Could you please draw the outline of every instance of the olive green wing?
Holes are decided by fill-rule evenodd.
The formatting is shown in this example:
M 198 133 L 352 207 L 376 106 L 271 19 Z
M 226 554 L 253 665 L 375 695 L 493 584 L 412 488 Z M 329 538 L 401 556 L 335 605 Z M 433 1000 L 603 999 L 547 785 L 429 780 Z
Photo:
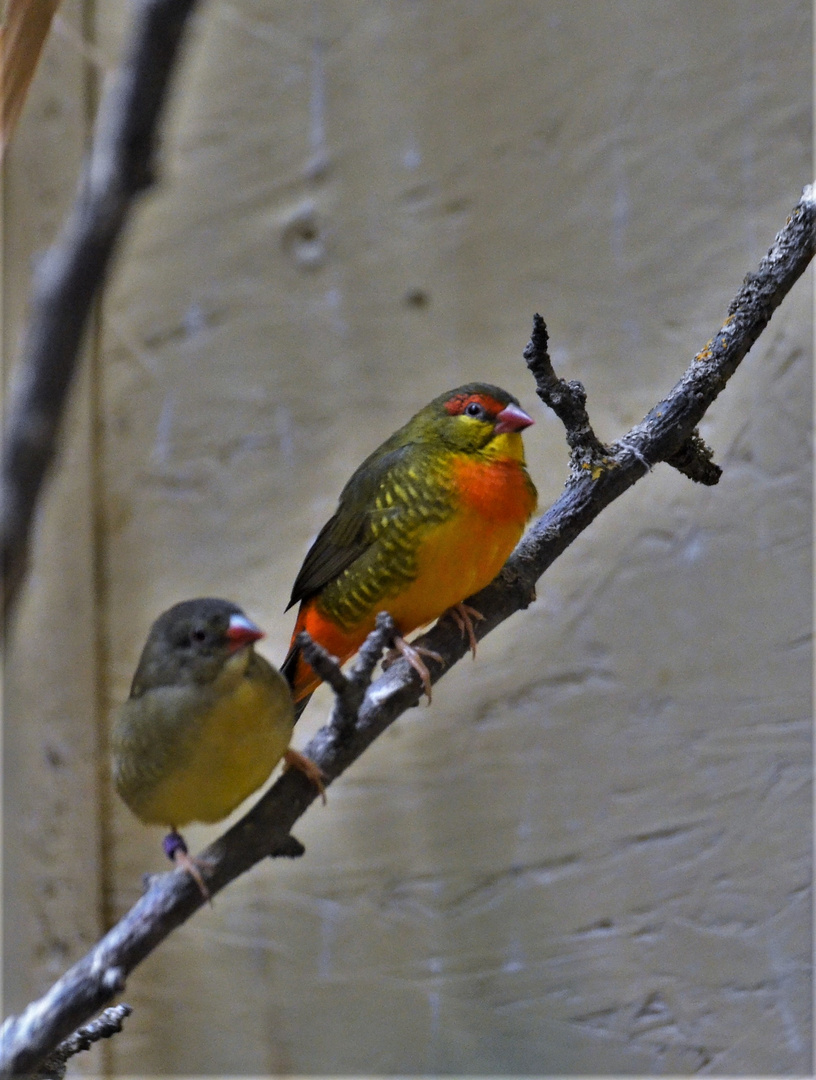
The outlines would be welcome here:
M 324 586 L 337 577 L 370 547 L 375 538 L 371 528 L 371 512 L 375 505 L 378 491 L 385 483 L 389 474 L 409 455 L 411 447 L 404 446 L 383 454 L 382 447 L 362 463 L 345 486 L 340 496 L 337 511 L 323 527 L 310 548 L 295 581 L 287 608 L 320 592 Z
M 200 716 L 210 702 L 209 692 L 199 687 L 189 686 L 161 686 L 127 700 L 122 707 L 113 726 L 111 738 L 114 784 L 125 802 L 138 814 L 142 804 L 159 783 L 175 769 L 183 766 L 193 751 L 200 724 Z

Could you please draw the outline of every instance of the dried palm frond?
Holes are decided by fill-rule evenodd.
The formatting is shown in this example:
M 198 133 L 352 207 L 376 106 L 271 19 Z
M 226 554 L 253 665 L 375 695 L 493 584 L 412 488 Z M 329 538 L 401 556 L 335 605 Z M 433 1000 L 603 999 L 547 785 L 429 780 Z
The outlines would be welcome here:
M 0 161 L 4 153 L 21 112 L 46 38 L 54 15 L 61 0 L 7 0 L 4 23 L 0 28 Z

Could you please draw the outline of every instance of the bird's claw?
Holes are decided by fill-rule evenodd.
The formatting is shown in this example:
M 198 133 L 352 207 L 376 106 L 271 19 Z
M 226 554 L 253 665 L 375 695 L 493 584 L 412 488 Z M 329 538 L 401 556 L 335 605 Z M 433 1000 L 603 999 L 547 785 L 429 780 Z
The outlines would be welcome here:
M 324 782 L 325 775 L 317 764 L 305 755 L 290 747 L 286 751 L 283 756 L 285 769 L 294 769 L 302 773 L 317 789 L 321 797 L 323 805 L 327 804 L 327 800 Z
M 476 609 L 463 603 L 459 603 L 449 608 L 445 614 L 450 615 L 464 637 L 467 636 L 470 650 L 474 659 L 476 658 L 477 641 L 474 630 L 473 621 L 484 621 L 484 615 Z
M 404 657 L 412 668 L 419 675 L 429 706 L 432 701 L 430 672 L 420 657 L 425 656 L 444 665 L 444 659 L 439 653 L 421 646 L 412 645 L 399 636 L 394 636 L 394 648 L 388 651 L 382 662 L 382 666 L 385 671 L 398 657 Z
M 179 868 L 185 870 L 197 885 L 204 899 L 211 903 L 211 895 L 205 883 L 200 870 L 194 859 L 189 855 L 187 845 L 180 833 L 173 829 L 163 840 L 163 849 L 168 858 Z

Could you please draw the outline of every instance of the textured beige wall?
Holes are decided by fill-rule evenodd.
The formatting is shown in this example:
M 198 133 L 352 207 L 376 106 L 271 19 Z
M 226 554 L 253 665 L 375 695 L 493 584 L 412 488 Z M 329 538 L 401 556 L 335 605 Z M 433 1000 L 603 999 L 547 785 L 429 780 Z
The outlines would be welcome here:
M 10 1005 L 53 974 L 33 945 L 37 935 L 63 936 L 66 963 L 81 952 L 94 919 L 122 911 L 138 896 L 142 872 L 161 869 L 160 832 L 143 829 L 101 791 L 83 802 L 95 731 L 94 700 L 121 701 L 150 621 L 175 599 L 202 593 L 234 597 L 269 631 L 264 653 L 280 662 L 294 621 L 282 611 L 303 553 L 356 463 L 414 410 L 443 389 L 479 377 L 511 388 L 538 420 L 525 439 L 543 506 L 559 495 L 568 460 L 560 427 L 537 403 L 521 357 L 535 309 L 546 317 L 560 374 L 585 381 L 598 434 L 616 438 L 667 390 L 719 323 L 744 274 L 755 266 L 811 172 L 811 11 L 805 3 L 434 1 L 211 2 L 196 21 L 165 136 L 161 185 L 137 213 L 105 300 L 100 356 L 85 399 L 102 426 L 100 454 L 68 453 L 49 499 L 28 607 L 40 613 L 20 647 L 28 659 L 52 633 L 56 681 L 21 679 L 6 729 L 7 882 L 14 875 L 15 970 Z M 806 1073 L 811 1055 L 811 603 L 811 274 L 795 288 L 703 427 L 725 472 L 718 488 L 700 489 L 663 466 L 600 517 L 541 581 L 538 603 L 500 629 L 437 687 L 432 708 L 406 714 L 300 823 L 307 855 L 295 864 L 259 866 L 180 931 L 132 977 L 126 996 L 137 1012 L 109 1050 L 116 1073 L 757 1073 Z M 62 715 L 62 804 L 41 801 L 53 723 L 42 701 L 61 702 L 63 664 L 84 673 Z M 72 186 L 66 174 L 55 196 L 8 187 L 5 206 L 36 223 Z M 12 179 L 36 167 L 45 133 L 32 109 L 10 166 Z M 126 7 L 98 4 L 100 47 L 113 59 Z M 74 94 L 63 51 L 49 53 L 40 81 Z M 296 731 L 298 746 L 323 719 L 331 698 L 321 691 Z M 72 635 L 69 583 L 91 636 Z M 84 446 L 86 413 L 71 426 L 69 446 Z M 33 911 L 31 896 L 51 883 L 54 901 Z M 49 575 L 59 552 L 79 569 Z M 89 503 L 57 503 L 78 484 Z M 189 829 L 196 847 L 215 832 Z

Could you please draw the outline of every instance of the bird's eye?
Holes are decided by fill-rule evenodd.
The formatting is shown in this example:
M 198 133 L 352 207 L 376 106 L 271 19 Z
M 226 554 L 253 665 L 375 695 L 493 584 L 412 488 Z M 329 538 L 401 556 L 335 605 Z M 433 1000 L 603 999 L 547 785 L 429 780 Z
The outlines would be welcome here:
M 199 643 L 205 641 L 207 636 L 206 631 L 200 628 L 199 628 L 192 631 L 191 636 L 191 640 Z
M 481 417 L 483 414 L 483 407 L 476 402 L 470 402 L 464 410 L 466 415 L 473 417 Z

